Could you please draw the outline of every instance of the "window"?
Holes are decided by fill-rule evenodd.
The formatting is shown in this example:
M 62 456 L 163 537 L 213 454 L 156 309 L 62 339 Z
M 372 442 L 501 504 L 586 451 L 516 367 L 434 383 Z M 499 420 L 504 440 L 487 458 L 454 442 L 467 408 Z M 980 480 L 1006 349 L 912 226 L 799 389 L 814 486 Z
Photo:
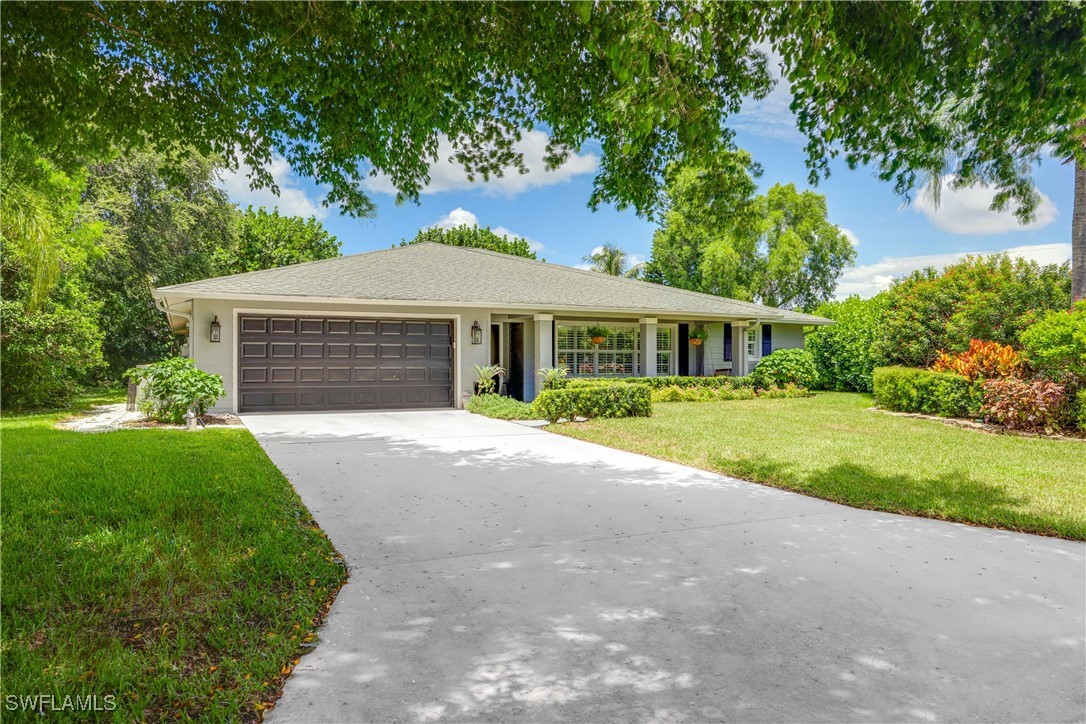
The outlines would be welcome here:
M 630 376 L 640 374 L 638 359 L 640 351 L 639 326 L 607 324 L 608 334 L 600 345 L 594 345 L 585 332 L 590 325 L 576 326 L 558 324 L 556 331 L 556 364 L 567 368 L 572 376 Z M 674 340 L 676 336 L 672 327 L 657 327 L 657 375 L 674 375 Z
M 557 366 L 566 366 L 572 376 L 628 376 L 634 374 L 637 349 L 637 327 L 608 325 L 608 332 L 603 343 L 595 346 L 586 334 L 587 326 L 568 326 L 558 325 L 556 337 Z
M 760 357 L 761 349 L 759 342 L 759 332 L 758 328 L 752 328 L 747 330 L 747 337 L 746 341 L 747 345 L 747 355 L 748 359 Z
M 656 363 L 658 376 L 667 376 L 673 374 L 672 363 L 673 359 L 672 348 L 672 329 L 669 327 L 657 327 L 657 358 Z

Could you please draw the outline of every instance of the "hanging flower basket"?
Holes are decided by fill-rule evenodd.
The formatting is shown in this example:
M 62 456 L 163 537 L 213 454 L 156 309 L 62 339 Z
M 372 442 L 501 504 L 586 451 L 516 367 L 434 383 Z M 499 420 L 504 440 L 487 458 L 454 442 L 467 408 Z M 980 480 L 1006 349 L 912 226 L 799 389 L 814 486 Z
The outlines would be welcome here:
M 689 341 L 692 346 L 700 346 L 708 339 L 709 335 L 708 331 L 704 329 L 694 329 L 689 332 Z
M 691 338 L 690 340 L 690 344 L 694 346 L 700 346 L 703 344 L 703 340 L 700 338 Z
M 590 326 L 585 330 L 586 334 L 593 345 L 597 345 L 604 344 L 609 331 L 608 329 L 600 326 Z

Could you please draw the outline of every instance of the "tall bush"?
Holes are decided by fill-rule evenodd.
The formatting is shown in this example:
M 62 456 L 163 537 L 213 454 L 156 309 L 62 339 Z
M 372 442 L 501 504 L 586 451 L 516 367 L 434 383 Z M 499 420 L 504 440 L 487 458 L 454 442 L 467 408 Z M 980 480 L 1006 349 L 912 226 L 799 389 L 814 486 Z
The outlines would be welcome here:
M 1086 384 L 1086 300 L 1075 303 L 1070 309 L 1049 312 L 1021 333 L 1020 338 L 1027 359 L 1040 373 L 1053 380 L 1064 380 L 1070 376 L 1080 384 Z
M 1011 258 L 1004 254 L 985 257 L 968 257 L 940 272 L 930 267 L 896 282 L 886 293 L 887 310 L 877 330 L 873 351 L 877 364 L 927 367 L 933 363 L 939 351 L 958 352 L 967 350 L 971 339 L 990 340 L 1004 345 L 1017 343 L 1020 334 L 1036 311 L 1066 309 L 1070 303 L 1070 271 L 1066 265 L 1039 266 L 1036 262 Z
M 834 320 L 835 324 L 820 327 L 806 337 L 806 348 L 811 354 L 816 366 L 819 386 L 828 390 L 869 392 L 873 391 L 872 372 L 875 366 L 875 360 L 872 348 L 880 321 L 888 304 L 886 294 L 881 294 L 869 299 L 862 299 L 857 296 L 851 296 L 843 301 L 826 303 L 816 308 L 814 314 Z
M 802 348 L 776 350 L 759 361 L 751 375 L 754 386 L 758 388 L 783 387 L 787 385 L 809 388 L 815 386 L 817 379 L 817 370 L 811 353 Z

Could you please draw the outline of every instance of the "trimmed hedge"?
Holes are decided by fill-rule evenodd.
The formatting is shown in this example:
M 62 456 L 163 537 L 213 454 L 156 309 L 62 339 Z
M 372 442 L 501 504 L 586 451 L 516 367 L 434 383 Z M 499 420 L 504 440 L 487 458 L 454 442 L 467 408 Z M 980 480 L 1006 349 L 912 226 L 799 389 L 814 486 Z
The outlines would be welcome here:
M 879 406 L 892 411 L 921 413 L 950 417 L 976 417 L 980 415 L 981 394 L 980 389 L 964 377 L 951 373 L 943 373 L 922 369 L 894 366 L 876 368 L 873 373 L 874 393 Z
M 738 377 L 718 376 L 708 377 L 686 376 L 660 376 L 654 377 L 581 378 L 566 378 L 556 382 L 555 389 L 561 389 L 579 387 L 591 387 L 606 386 L 616 384 L 630 384 L 643 385 L 655 390 L 670 387 L 678 387 L 683 389 L 700 388 L 706 388 L 717 389 L 721 388 L 736 389 L 753 387 L 753 383 L 750 377 Z
M 643 416 L 651 416 L 652 412 L 650 390 L 648 385 L 613 383 L 608 385 L 577 386 L 541 391 L 532 404 L 533 412 L 538 417 L 554 423 L 563 418 L 572 421 L 577 417 L 592 418 L 596 417 L 611 418 Z
M 491 393 L 475 395 L 470 398 L 466 406 L 466 410 L 473 413 L 492 418 L 506 420 L 528 420 L 535 419 L 531 404 L 519 401 L 513 398 Z

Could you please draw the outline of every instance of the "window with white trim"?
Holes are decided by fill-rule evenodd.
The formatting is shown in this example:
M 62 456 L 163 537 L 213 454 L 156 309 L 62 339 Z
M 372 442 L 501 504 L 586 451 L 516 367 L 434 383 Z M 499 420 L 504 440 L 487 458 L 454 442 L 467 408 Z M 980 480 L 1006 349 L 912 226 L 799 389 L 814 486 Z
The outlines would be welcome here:
M 556 364 L 567 368 L 572 376 L 578 377 L 593 376 L 629 376 L 634 374 L 637 351 L 638 327 L 607 324 L 608 332 L 600 345 L 594 344 L 587 334 L 588 325 L 580 326 L 557 325 L 556 333 Z
M 674 355 L 672 345 L 673 336 L 671 327 L 657 327 L 657 345 L 656 364 L 658 376 L 668 376 L 674 374 L 672 364 Z
M 760 358 L 761 354 L 760 333 L 760 328 L 755 327 L 747 330 L 746 336 L 747 352 L 748 359 L 755 358 Z

